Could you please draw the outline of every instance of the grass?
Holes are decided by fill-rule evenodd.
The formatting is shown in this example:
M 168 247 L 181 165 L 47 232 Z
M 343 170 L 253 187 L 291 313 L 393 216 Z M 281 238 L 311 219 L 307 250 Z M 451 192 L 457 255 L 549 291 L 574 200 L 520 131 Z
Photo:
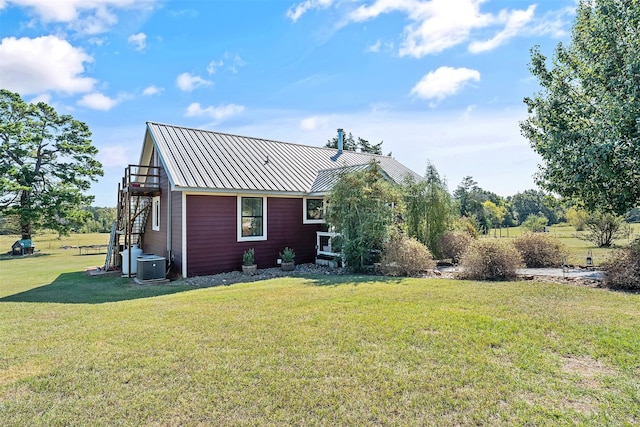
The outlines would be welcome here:
M 586 232 L 576 232 L 575 228 L 567 224 L 560 224 L 551 226 L 549 233 L 560 240 L 568 249 L 569 255 L 567 259 L 567 263 L 573 265 L 585 265 L 587 255 L 591 250 L 592 260 L 595 266 L 600 266 L 611 257 L 615 248 L 624 246 L 634 239 L 640 236 L 640 223 L 630 224 L 632 228 L 632 234 L 626 238 L 615 241 L 612 248 L 600 248 L 596 246 L 591 242 L 580 238 L 586 235 Z M 527 231 L 521 227 L 513 227 L 508 230 L 504 229 L 500 230 L 491 230 L 490 237 L 513 238 Z
M 360 276 L 287 278 L 207 289 L 192 289 L 180 281 L 161 287 L 135 285 L 121 278 L 96 278 L 78 274 L 77 267 L 93 257 L 65 253 L 0 261 L 0 425 L 520 425 L 639 425 L 640 417 L 640 295 L 546 283 L 519 282 L 489 283 L 435 279 L 384 279 Z

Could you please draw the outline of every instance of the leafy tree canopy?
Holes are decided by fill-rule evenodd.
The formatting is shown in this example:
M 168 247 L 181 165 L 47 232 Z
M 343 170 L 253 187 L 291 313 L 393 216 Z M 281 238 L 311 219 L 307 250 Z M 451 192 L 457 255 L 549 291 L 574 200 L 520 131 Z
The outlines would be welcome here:
M 509 198 L 510 203 L 512 204 L 513 208 L 521 222 L 525 221 L 529 215 L 539 215 L 547 218 L 550 224 L 557 224 L 562 214 L 558 201 L 553 196 L 549 195 L 542 191 L 530 189 L 517 193 Z
M 377 144 L 372 144 L 367 140 L 360 137 L 354 138 L 351 132 L 343 136 L 343 150 L 350 151 L 359 151 L 361 152 L 382 155 L 381 146 L 382 148 L 383 141 Z M 338 149 L 338 137 L 336 136 L 329 140 L 324 147 Z
M 537 176 L 539 183 L 547 189 L 580 202 L 590 211 L 597 208 L 622 214 L 640 203 L 640 54 L 640 1 L 582 0 L 578 6 L 570 46 L 558 45 L 551 66 L 538 47 L 532 48 L 530 71 L 539 81 L 542 90 L 532 98 L 525 98 L 530 117 L 521 123 L 521 131 L 544 161 Z
M 22 100 L 19 94 L 2 89 L 0 93 L 0 213 L 4 216 L 18 217 L 22 238 L 29 239 L 34 228 L 49 228 L 64 234 L 81 224 L 90 214 L 82 208 L 89 205 L 94 198 L 84 194 L 90 187 L 92 181 L 103 174 L 102 166 L 95 158 L 98 150 L 91 144 L 89 126 L 68 115 L 60 115 L 47 103 L 28 104 Z
M 480 227 L 486 231 L 488 228 L 503 225 L 511 226 L 515 224 L 514 214 L 504 198 L 492 192 L 480 188 L 471 176 L 466 176 L 453 193 L 453 197 L 456 203 L 460 217 L 475 218 L 478 222 Z M 491 204 L 485 204 L 488 200 Z
M 347 264 L 357 271 L 362 271 L 375 260 L 376 254 L 381 251 L 390 231 L 390 226 L 394 224 L 402 211 L 400 194 L 397 188 L 386 180 L 380 168 L 377 163 L 372 162 L 367 170 L 342 174 L 336 185 L 332 189 L 328 198 L 327 220 L 342 237 L 342 255 Z

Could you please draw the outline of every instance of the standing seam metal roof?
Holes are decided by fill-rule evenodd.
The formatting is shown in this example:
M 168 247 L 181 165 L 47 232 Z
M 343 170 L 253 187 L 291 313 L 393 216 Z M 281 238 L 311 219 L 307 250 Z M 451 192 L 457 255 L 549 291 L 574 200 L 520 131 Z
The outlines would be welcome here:
M 336 149 L 309 146 L 271 140 L 233 135 L 205 130 L 148 122 L 147 128 L 175 186 L 184 189 L 202 190 L 291 192 L 295 193 L 328 192 L 333 183 L 331 170 L 337 171 L 346 168 L 357 170 L 375 160 L 391 179 L 399 183 L 408 175 L 421 180 L 420 176 L 391 157 L 346 151 L 339 154 Z

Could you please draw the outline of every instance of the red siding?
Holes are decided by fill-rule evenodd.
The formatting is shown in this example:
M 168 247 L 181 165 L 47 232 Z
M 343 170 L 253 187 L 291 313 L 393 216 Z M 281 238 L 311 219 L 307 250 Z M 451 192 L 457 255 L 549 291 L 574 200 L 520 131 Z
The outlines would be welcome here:
M 267 204 L 267 241 L 237 242 L 237 198 L 233 196 L 213 196 L 189 195 L 187 199 L 187 259 L 189 276 L 210 274 L 241 269 L 242 255 L 245 250 L 255 248 L 256 262 L 259 268 L 274 267 L 279 254 L 287 245 L 295 250 L 297 263 L 313 262 L 315 257 L 316 231 L 321 230 L 321 225 L 309 225 L 303 224 L 302 212 L 303 200 L 299 198 L 269 198 Z
M 173 259 L 172 266 L 173 271 L 180 274 L 182 273 L 182 192 L 171 192 L 172 212 L 172 228 L 171 232 L 172 246 L 172 254 Z

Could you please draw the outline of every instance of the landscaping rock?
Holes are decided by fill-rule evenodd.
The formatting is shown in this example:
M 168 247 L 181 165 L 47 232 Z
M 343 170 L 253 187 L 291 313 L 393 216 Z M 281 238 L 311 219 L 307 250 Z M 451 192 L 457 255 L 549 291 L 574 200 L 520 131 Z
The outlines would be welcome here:
M 283 271 L 280 267 L 276 267 L 263 269 L 258 269 L 256 274 L 252 276 L 243 275 L 242 271 L 235 271 L 206 276 L 199 276 L 186 279 L 187 284 L 196 287 L 203 287 L 224 286 L 244 282 L 252 282 L 264 280 L 268 280 L 273 278 L 290 276 L 292 277 L 326 275 L 342 275 L 346 274 L 345 268 L 330 268 L 309 263 L 296 265 L 294 271 Z

